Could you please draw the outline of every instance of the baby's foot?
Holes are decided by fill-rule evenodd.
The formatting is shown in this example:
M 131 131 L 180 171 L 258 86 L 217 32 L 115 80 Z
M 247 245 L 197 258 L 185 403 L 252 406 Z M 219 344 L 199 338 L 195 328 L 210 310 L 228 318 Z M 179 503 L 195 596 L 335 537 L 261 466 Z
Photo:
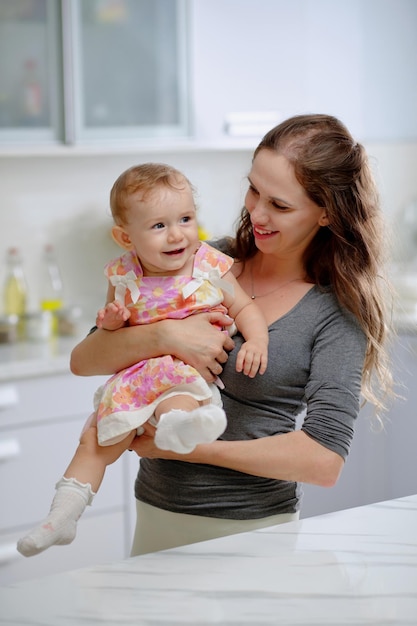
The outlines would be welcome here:
M 17 549 L 22 555 L 27 557 L 36 555 L 53 545 L 65 545 L 72 542 L 76 535 L 76 522 L 73 520 L 59 520 L 53 515 L 49 515 L 42 524 L 33 529 L 25 536 L 18 541 L 17 545 Z
M 71 543 L 76 535 L 77 522 L 84 510 L 87 504 L 91 504 L 93 493 L 89 484 L 82 484 L 74 479 L 63 478 L 57 484 L 57 490 L 49 514 L 45 520 L 17 542 L 17 550 L 26 557 L 37 555 L 53 545 L 65 545 Z
M 201 406 L 189 412 L 181 410 L 174 409 L 160 416 L 155 436 L 155 445 L 161 449 L 170 450 L 179 453 L 186 453 L 191 452 L 199 443 L 210 443 L 216 440 L 225 430 L 227 423 L 225 412 L 222 408 L 210 404 Z

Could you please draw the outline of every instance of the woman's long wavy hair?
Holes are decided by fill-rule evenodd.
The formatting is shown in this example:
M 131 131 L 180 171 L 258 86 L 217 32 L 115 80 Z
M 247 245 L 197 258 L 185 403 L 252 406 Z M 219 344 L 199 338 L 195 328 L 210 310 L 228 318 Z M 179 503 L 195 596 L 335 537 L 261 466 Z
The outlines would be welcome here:
M 331 286 L 341 306 L 352 312 L 358 320 L 366 335 L 368 343 L 363 371 L 362 388 L 364 398 L 372 402 L 378 410 L 385 408 L 385 400 L 393 391 L 386 344 L 387 335 L 386 308 L 388 294 L 387 285 L 381 274 L 385 260 L 385 234 L 378 194 L 364 147 L 355 142 L 348 130 L 338 119 L 328 115 L 314 114 L 295 116 L 278 125 L 266 134 L 256 149 L 253 158 L 263 149 L 284 155 L 294 167 L 295 175 L 310 199 L 320 207 L 325 207 L 330 225 L 321 228 L 306 250 L 304 258 L 307 279 L 320 286 Z M 243 207 L 238 226 L 232 252 L 236 259 L 243 261 L 253 256 L 257 250 L 248 211 Z

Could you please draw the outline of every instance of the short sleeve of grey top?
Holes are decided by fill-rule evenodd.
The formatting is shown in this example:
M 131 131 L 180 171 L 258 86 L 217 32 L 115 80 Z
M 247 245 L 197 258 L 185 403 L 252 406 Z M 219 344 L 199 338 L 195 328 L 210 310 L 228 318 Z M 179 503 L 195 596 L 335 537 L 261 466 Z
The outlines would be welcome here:
M 346 459 L 353 436 L 355 420 L 359 411 L 361 376 L 366 348 L 365 336 L 352 315 L 341 309 L 332 293 L 314 286 L 288 313 L 269 326 L 269 360 L 266 373 L 251 379 L 235 370 L 236 355 L 244 339 L 238 334 L 234 337 L 235 345 L 221 377 L 225 386 L 222 397 L 229 424 L 221 440 L 245 440 L 289 433 L 299 426 L 296 417 L 305 411 L 301 427 L 305 434 Z M 258 477 L 215 466 L 154 459 L 141 459 L 139 472 L 135 485 L 136 498 L 157 507 L 176 512 L 230 519 L 254 519 L 282 513 L 296 512 L 300 507 L 301 489 L 297 483 Z

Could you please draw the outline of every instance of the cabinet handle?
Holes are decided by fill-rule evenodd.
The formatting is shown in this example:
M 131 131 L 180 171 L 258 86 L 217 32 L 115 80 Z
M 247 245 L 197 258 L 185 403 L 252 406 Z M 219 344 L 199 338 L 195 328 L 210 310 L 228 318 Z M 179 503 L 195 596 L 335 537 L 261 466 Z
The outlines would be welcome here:
M 12 385 L 0 385 L 0 409 L 5 409 L 11 406 L 17 405 L 19 401 L 18 391 L 16 386 Z
M 16 439 L 5 439 L 0 441 L 0 462 L 9 460 L 18 457 L 20 454 L 21 450 L 19 441 Z
M 9 562 L 18 558 L 19 554 L 16 547 L 16 543 L 12 543 L 8 543 L 0 544 L 0 566 L 8 563 Z
M 64 74 L 63 91 L 64 119 L 64 140 L 66 144 L 73 144 L 75 141 L 76 130 L 75 125 L 75 102 L 74 71 L 74 46 L 73 39 L 75 35 L 73 32 L 75 19 L 74 14 L 74 3 L 69 0 L 62 0 L 62 22 L 64 26 L 62 32 L 63 76 Z

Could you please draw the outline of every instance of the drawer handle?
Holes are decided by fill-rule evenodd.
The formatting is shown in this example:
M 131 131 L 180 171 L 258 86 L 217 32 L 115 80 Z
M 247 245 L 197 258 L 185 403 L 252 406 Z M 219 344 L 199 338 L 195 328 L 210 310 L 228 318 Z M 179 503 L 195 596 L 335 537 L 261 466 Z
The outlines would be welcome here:
M 19 441 L 16 439 L 6 439 L 4 440 L 0 440 L 0 462 L 9 460 L 18 457 L 20 454 L 21 450 Z
M 18 391 L 16 386 L 12 385 L 0 385 L 0 409 L 5 409 L 9 407 L 17 405 L 19 401 Z
M 0 545 L 0 566 L 18 558 L 19 558 L 19 554 L 16 547 L 16 543 L 5 543 Z

